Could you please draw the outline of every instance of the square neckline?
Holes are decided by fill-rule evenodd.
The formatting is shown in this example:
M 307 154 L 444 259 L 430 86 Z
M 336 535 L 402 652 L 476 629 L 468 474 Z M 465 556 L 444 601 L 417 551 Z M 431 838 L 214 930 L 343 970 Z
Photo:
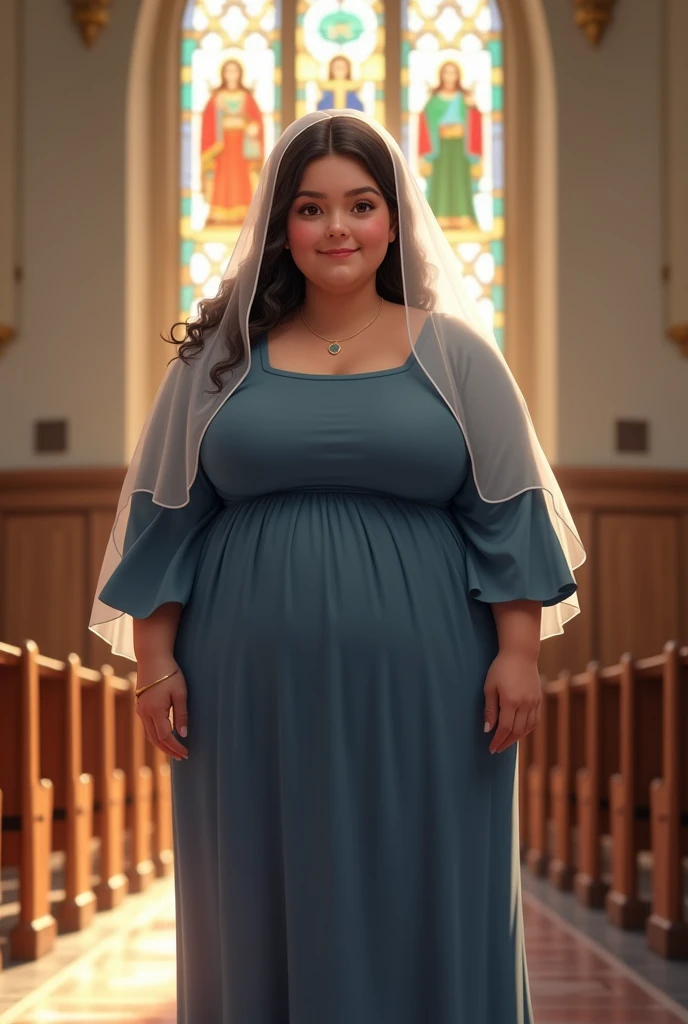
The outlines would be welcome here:
M 409 370 L 415 360 L 415 356 L 413 347 L 404 363 L 394 367 L 373 371 L 344 374 L 318 374 L 293 371 L 275 367 L 270 363 L 268 347 L 268 335 L 265 331 L 258 340 L 258 346 L 262 368 L 267 372 L 278 375 L 303 379 L 324 380 L 346 380 L 372 378 L 400 373 Z M 422 326 L 415 343 L 417 345 L 423 334 L 428 323 L 432 318 L 431 312 Z

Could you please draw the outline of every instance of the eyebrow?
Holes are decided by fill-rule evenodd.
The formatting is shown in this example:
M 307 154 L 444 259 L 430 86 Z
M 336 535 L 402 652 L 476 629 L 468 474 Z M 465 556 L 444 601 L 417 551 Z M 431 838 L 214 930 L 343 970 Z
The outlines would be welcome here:
M 365 186 L 350 190 L 344 193 L 344 198 L 352 197 L 371 192 L 383 199 L 380 192 L 372 186 Z M 295 195 L 294 200 L 303 197 L 325 199 L 328 197 L 325 193 L 314 191 L 302 190 Z

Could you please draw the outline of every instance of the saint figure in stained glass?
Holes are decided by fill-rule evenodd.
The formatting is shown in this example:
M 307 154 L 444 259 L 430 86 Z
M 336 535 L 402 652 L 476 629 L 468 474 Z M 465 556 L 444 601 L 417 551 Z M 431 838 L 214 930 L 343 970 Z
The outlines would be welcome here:
M 350 59 L 343 55 L 337 55 L 330 61 L 327 81 L 321 84 L 321 97 L 317 105 L 317 110 L 340 109 L 355 109 L 363 112 L 364 107 L 358 93 L 361 83 L 352 80 L 352 71 Z
M 296 0 L 295 67 L 295 112 L 298 117 L 309 111 L 347 108 L 365 112 L 380 120 L 384 120 L 385 48 L 384 11 L 383 0 Z
M 476 227 L 477 221 L 473 193 L 473 178 L 470 165 L 479 162 L 482 152 L 482 123 L 481 116 L 475 105 L 473 94 L 463 86 L 461 70 L 456 61 L 445 61 L 439 69 L 438 84 L 432 91 L 419 117 L 418 143 L 419 171 L 427 180 L 427 199 L 442 228 L 466 229 Z
M 264 158 L 263 120 L 261 112 L 251 92 L 243 83 L 243 68 L 237 59 L 226 60 L 221 69 L 221 84 L 212 92 L 203 112 L 201 139 L 201 164 L 205 199 L 209 206 L 206 225 L 240 225 L 245 217 Z

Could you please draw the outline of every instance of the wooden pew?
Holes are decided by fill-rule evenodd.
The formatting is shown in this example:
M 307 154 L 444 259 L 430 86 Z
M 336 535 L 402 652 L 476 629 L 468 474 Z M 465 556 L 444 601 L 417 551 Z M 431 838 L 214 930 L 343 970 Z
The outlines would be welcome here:
M 605 905 L 611 921 L 621 928 L 642 928 L 650 907 L 638 894 L 638 856 L 641 850 L 649 851 L 649 787 L 653 778 L 661 774 L 661 739 L 658 729 L 648 729 L 646 724 L 659 721 L 659 694 L 655 658 L 634 664 L 631 655 L 624 655 L 619 665 L 599 670 L 594 666 L 573 677 L 563 671 L 557 680 L 543 682 L 543 712 L 539 729 L 534 732 L 534 758 L 529 767 L 528 809 L 529 821 L 527 864 L 536 874 L 547 875 L 559 888 L 575 887 L 581 901 L 590 905 Z M 601 877 L 600 843 L 608 828 L 611 837 L 612 883 L 608 890 Z M 578 865 L 573 862 L 573 825 L 577 826 Z M 609 787 L 608 813 L 604 792 Z
M 59 924 L 51 913 L 51 851 L 64 850 L 64 897 L 57 909 L 61 932 L 87 927 L 96 909 L 111 909 L 130 892 L 144 890 L 155 875 L 169 875 L 173 868 L 170 774 L 168 758 L 146 742 L 144 730 L 135 709 L 134 678 L 118 679 L 109 665 L 98 672 L 83 667 L 75 654 L 64 663 L 40 655 L 36 644 L 29 640 L 22 648 L 0 644 L 0 691 L 3 697 L 0 718 L 0 787 L 2 791 L 2 865 L 18 867 L 19 921 L 10 934 L 11 957 L 17 960 L 33 960 L 52 950 Z M 91 887 L 94 838 L 99 842 L 100 880 L 94 893 Z
M 82 738 L 84 766 L 94 777 L 94 835 L 100 839 L 99 864 L 100 881 L 95 888 L 98 910 L 111 909 L 120 904 L 129 891 L 129 882 L 124 870 L 124 846 L 126 783 L 124 771 L 116 764 L 115 741 L 115 694 L 129 689 L 129 682 L 117 678 L 110 666 L 104 664 L 96 682 L 83 690 Z
M 644 928 L 650 909 L 648 901 L 641 898 L 638 889 L 638 856 L 641 850 L 650 851 L 649 796 L 652 780 L 662 774 L 661 747 L 661 678 L 657 657 L 634 663 L 631 654 L 623 654 L 620 665 L 603 671 L 602 681 L 619 686 L 619 768 L 610 779 L 610 825 L 612 845 L 612 882 L 605 898 L 605 906 L 610 920 L 619 927 L 626 929 Z
M 556 757 L 549 774 L 550 802 L 552 817 L 552 854 L 548 866 L 549 879 L 558 889 L 567 890 L 572 889 L 576 870 L 574 859 L 574 831 L 578 832 L 576 774 L 584 766 L 585 748 L 584 740 L 585 710 L 584 691 L 574 681 L 570 673 L 562 670 L 555 682 L 547 687 L 554 698 L 553 704 Z
M 555 717 L 553 713 L 554 695 L 543 677 L 541 681 L 542 692 L 541 717 L 537 728 L 533 731 L 529 752 L 529 763 L 527 767 L 527 808 L 524 816 L 527 822 L 525 859 L 529 869 L 535 876 L 546 876 L 550 854 L 549 833 L 550 806 L 549 773 L 553 763 L 556 738 L 554 734 Z
M 35 643 L 27 641 L 21 649 L 0 643 L 0 691 L 2 695 L 2 712 L 0 716 L 0 787 L 3 791 L 3 864 L 17 866 L 19 870 L 19 921 L 10 933 L 10 950 L 13 960 L 34 960 L 53 949 L 58 923 L 51 913 L 50 896 L 50 856 L 52 839 L 53 783 L 40 775 L 40 688 L 38 650 Z
M 40 689 L 40 775 L 51 780 L 53 787 L 53 814 L 52 851 L 65 851 L 64 874 L 65 897 L 58 907 L 59 931 L 81 930 L 89 924 L 96 910 L 96 898 L 91 886 L 91 872 L 93 825 L 93 776 L 82 771 L 82 681 L 96 682 L 99 674 L 83 668 L 78 657 L 72 653 L 64 663 L 44 657 L 39 657 Z
M 679 650 L 676 642 L 665 645 L 662 668 L 662 776 L 652 781 L 650 793 L 653 868 L 652 910 L 646 924 L 646 938 L 651 949 L 665 957 L 688 959 L 688 925 L 684 913 L 683 876 L 683 860 L 688 853 L 688 646 Z
M 145 744 L 146 761 L 153 775 L 153 816 L 152 855 L 156 876 L 167 877 L 173 873 L 172 797 L 171 786 L 170 758 L 147 740 Z
M 578 821 L 578 869 L 574 878 L 574 888 L 578 901 L 590 908 L 602 908 L 609 886 L 602 876 L 601 840 L 610 832 L 608 786 L 614 765 L 618 763 L 618 694 L 602 685 L 599 663 L 591 661 L 586 671 L 574 677 L 572 685 L 580 687 L 584 703 L 583 742 L 584 746 L 583 763 L 576 772 L 576 786 Z
M 135 677 L 129 676 L 126 689 L 117 690 L 115 703 L 116 741 L 116 762 L 124 768 L 126 783 L 126 826 L 128 837 L 128 866 L 126 870 L 130 892 L 143 892 L 155 878 L 155 865 L 153 861 L 153 772 L 146 762 L 145 746 L 147 742 L 144 726 L 136 712 L 135 687 Z
M 528 820 L 522 852 L 531 869 L 564 889 L 573 882 L 578 900 L 587 906 L 605 907 L 611 922 L 621 928 L 645 928 L 649 947 L 664 957 L 688 958 L 688 923 L 684 914 L 683 867 L 688 851 L 688 650 L 673 642 L 666 645 L 663 655 L 636 661 L 626 653 L 618 664 L 603 669 L 591 662 L 585 672 L 572 676 L 564 672 L 554 681 L 543 681 L 543 711 L 540 725 L 521 747 L 519 767 L 527 772 L 528 784 L 520 787 L 522 816 Z M 639 890 L 639 859 L 642 853 L 652 862 L 652 908 Z M 611 839 L 611 886 L 603 876 L 601 845 L 605 837 Z M 549 775 L 549 793 L 542 787 Z

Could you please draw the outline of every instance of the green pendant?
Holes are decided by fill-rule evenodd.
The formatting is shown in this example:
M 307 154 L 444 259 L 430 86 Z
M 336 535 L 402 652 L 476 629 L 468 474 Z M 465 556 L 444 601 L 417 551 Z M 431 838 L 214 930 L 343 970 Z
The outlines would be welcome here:
M 329 352 L 334 355 L 338 354 L 341 350 L 341 345 L 335 342 L 330 344 L 328 348 Z

